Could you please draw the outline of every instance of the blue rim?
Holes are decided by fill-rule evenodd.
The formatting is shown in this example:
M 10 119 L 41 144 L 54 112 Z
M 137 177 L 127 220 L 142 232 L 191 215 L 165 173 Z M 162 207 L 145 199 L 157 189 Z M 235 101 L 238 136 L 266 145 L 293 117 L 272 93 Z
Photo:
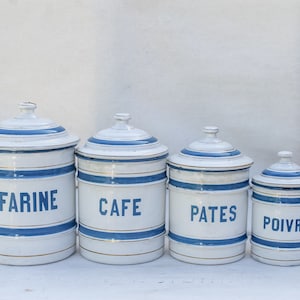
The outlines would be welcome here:
M 170 169 L 174 169 L 177 170 L 190 172 L 207 173 L 225 173 L 236 172 L 240 171 L 249 170 L 250 167 L 241 168 L 239 169 L 223 170 L 219 170 L 199 169 L 190 169 L 182 167 L 172 165 L 172 163 L 168 162 L 167 165 L 168 165 Z
M 42 236 L 46 235 L 59 233 L 73 228 L 76 227 L 76 223 L 75 219 L 72 220 L 62 224 L 47 227 L 35 228 L 8 228 L 0 227 L 0 235 L 5 236 L 17 237 L 18 236 L 30 237 L 37 236 Z
M 263 239 L 256 237 L 258 236 L 252 235 L 251 237 L 251 241 L 258 244 L 269 247 L 277 248 L 290 249 L 296 248 L 300 248 L 300 242 L 276 242 Z
M 155 137 L 151 137 L 147 139 L 138 140 L 134 140 L 130 141 L 131 140 L 125 141 L 119 141 L 98 139 L 94 137 L 91 137 L 87 140 L 91 143 L 103 145 L 108 145 L 115 146 L 113 145 L 120 146 L 141 145 L 145 145 L 155 143 L 158 141 Z
M 80 171 L 78 171 L 78 178 L 84 181 L 101 184 L 107 184 L 112 185 L 117 184 L 115 185 L 121 184 L 119 185 L 134 184 L 149 183 L 166 179 L 166 172 L 164 172 L 157 174 L 149 176 L 133 177 L 113 177 L 99 176 L 87 174 Z
M 38 170 L 0 170 L 0 178 L 3 179 L 29 179 L 47 177 L 57 176 L 62 175 L 76 171 L 75 170 L 75 166 L 76 165 L 72 164 L 71 165 L 59 168 L 52 169 Z
M 39 153 L 59 151 L 68 149 L 73 148 L 74 150 L 74 148 L 75 143 L 73 146 L 61 147 L 63 148 L 48 149 L 30 150 L 19 150 L 15 149 L 9 150 L 1 150 L 0 148 L 0 154 L 3 153 L 3 154 L 8 153 L 8 154 L 11 153 L 21 154 L 24 153 L 24 154 L 31 153 Z
M 182 182 L 173 179 L 169 179 L 169 184 L 176 187 L 185 189 L 201 191 L 222 191 L 238 189 L 244 188 L 249 186 L 249 184 L 248 180 L 243 182 L 228 184 L 217 185 L 211 184 L 198 184 Z
M 224 246 L 242 242 L 246 240 L 247 238 L 247 234 L 244 234 L 238 237 L 226 239 L 220 239 L 216 240 L 212 239 L 198 239 L 190 238 L 175 234 L 176 233 L 170 232 L 168 233 L 169 237 L 174 241 L 186 244 L 198 246 Z
M 292 178 L 299 177 L 300 179 L 300 174 L 299 170 L 298 172 L 286 172 L 274 171 L 267 169 L 265 169 L 262 173 L 263 175 L 275 177 L 283 177 Z
M 181 149 L 181 153 L 186 155 L 198 157 L 208 157 L 212 158 L 223 157 L 228 157 L 237 156 L 241 154 L 242 153 L 238 150 L 236 150 L 225 152 L 209 152 L 193 151 L 186 148 L 185 147 L 182 151 Z
M 262 195 L 258 193 L 254 192 L 252 194 L 253 199 L 259 200 L 265 202 L 271 203 L 286 204 L 300 204 L 300 198 L 296 198 L 278 197 L 274 197 Z
M 58 127 L 42 129 L 33 130 L 29 130 L 23 129 L 25 130 L 7 129 L 0 129 L 0 135 L 18 135 L 22 136 L 27 135 L 43 135 L 54 134 L 59 133 L 65 131 L 65 128 L 61 126 L 58 126 Z
M 252 184 L 255 186 L 268 189 L 273 190 L 290 191 L 299 191 L 300 189 L 300 187 L 287 187 L 275 186 L 271 186 L 258 183 L 253 180 L 252 179 Z
M 88 228 L 82 225 L 79 225 L 79 232 L 82 234 L 95 238 L 109 240 L 135 240 L 140 239 L 151 238 L 165 233 L 165 225 L 162 225 L 161 227 L 146 231 L 136 232 L 109 232 L 94 230 Z

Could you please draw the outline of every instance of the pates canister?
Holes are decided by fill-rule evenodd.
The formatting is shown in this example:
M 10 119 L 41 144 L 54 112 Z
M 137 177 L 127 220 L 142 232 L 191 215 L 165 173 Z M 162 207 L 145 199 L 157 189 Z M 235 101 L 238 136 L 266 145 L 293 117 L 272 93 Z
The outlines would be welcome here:
M 30 102 L 22 102 L 19 107 L 21 112 L 14 118 L 0 122 L 0 263 L 15 265 L 30 265 L 48 263 L 64 259 L 73 253 L 76 249 L 75 194 L 75 179 L 74 148 L 78 141 L 77 137 L 69 134 L 66 129 L 50 120 L 37 117 L 34 112 L 36 105 Z
M 230 144 L 217 138 L 218 128 L 214 126 L 208 126 L 204 128 L 205 137 L 192 143 L 179 153 L 172 156 L 168 159 L 169 173 L 169 240 L 170 252 L 173 257 L 186 262 L 198 264 L 220 264 L 233 262 L 243 257 L 245 253 L 248 199 L 249 177 L 249 169 L 253 162 L 250 158 L 243 155 Z
M 293 162 L 292 157 L 292 152 L 288 151 L 281 151 L 278 153 L 279 161 L 252 178 L 252 185 L 253 189 L 252 198 L 252 226 L 251 249 L 252 257 L 261 262 L 276 265 L 286 266 L 295 265 L 300 265 L 300 166 Z
M 133 127 L 129 124 L 130 114 L 120 113 L 115 115 L 116 122 L 114 126 L 100 131 L 88 140 L 85 145 L 77 150 L 76 154 L 78 159 L 79 223 L 79 239 L 80 253 L 87 259 L 101 263 L 116 264 L 130 264 L 141 263 L 153 260 L 161 256 L 164 251 L 165 221 L 166 171 L 166 158 L 168 154 L 168 149 L 159 143 L 157 139 L 144 131 Z

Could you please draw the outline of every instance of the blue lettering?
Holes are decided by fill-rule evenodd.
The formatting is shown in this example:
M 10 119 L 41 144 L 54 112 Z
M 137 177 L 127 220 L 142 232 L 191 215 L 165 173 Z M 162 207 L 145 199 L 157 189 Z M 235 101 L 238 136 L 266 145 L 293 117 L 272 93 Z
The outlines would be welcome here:
M 191 221 L 194 221 L 194 216 L 196 216 L 198 214 L 199 210 L 198 206 L 192 205 L 191 206 Z
M 272 222 L 271 221 L 270 217 L 264 216 L 263 227 L 265 230 L 267 226 L 268 225 Z
M 11 193 L 10 201 L 9 206 L 9 212 L 13 212 L 11 211 L 15 210 L 13 211 L 18 212 L 18 209 L 16 200 L 15 193 Z
M 141 215 L 141 211 L 138 211 L 139 207 L 138 203 L 142 202 L 141 201 L 141 199 L 140 198 L 136 198 L 134 199 L 133 200 L 133 216 L 139 216 Z
M 33 212 L 36 212 L 37 210 L 37 199 L 36 195 L 37 197 L 36 192 L 33 192 L 33 196 L 32 194 L 33 198 L 32 196 L 33 200 L 33 204 L 32 206 L 33 208 Z
M 128 208 L 128 206 L 126 204 L 130 203 L 132 201 L 129 199 L 123 199 L 121 200 L 122 202 L 122 216 L 125 216 L 125 212 Z
M 112 207 L 111 211 L 110 216 L 113 216 L 113 214 L 116 214 L 116 216 L 119 216 L 119 212 L 118 208 L 117 201 L 116 199 L 113 199 L 112 203 Z
M 3 198 L 9 195 L 8 194 L 7 192 L 0 192 L 0 211 L 3 211 L 3 204 L 7 203 L 5 202 L 7 201 Z
M 295 219 L 291 219 L 290 222 L 287 218 L 286 220 L 287 230 L 289 232 L 291 232 L 292 227 L 294 220 Z
M 49 204 L 48 199 L 48 191 L 44 192 L 43 194 L 43 192 L 39 192 L 39 210 L 42 211 L 43 211 L 43 207 L 46 211 L 49 209 L 48 202 Z
M 236 213 L 237 207 L 234 205 L 232 205 L 229 210 L 230 214 L 229 220 L 232 222 L 236 220 Z
M 226 206 L 220 206 L 220 222 L 222 223 L 227 222 L 226 215 L 225 209 L 226 211 L 228 207 Z
M 275 231 L 279 231 L 279 219 L 275 218 L 273 218 L 272 221 L 272 230 Z
M 30 212 L 30 196 L 29 194 L 25 192 L 23 194 L 21 191 L 20 196 L 20 206 L 21 206 L 20 210 L 21 212 L 25 212 L 25 206 L 27 207 L 26 212 Z
M 107 204 L 107 200 L 105 198 L 101 198 L 99 201 L 99 211 L 101 215 L 107 215 L 107 209 L 103 210 L 103 204 Z
M 201 221 L 207 222 L 207 218 L 206 211 L 205 207 L 203 206 L 201 210 L 200 219 L 199 217 L 199 222 L 203 222 Z
M 56 195 L 58 191 L 56 190 L 51 190 L 50 193 L 50 204 L 51 210 L 57 209 L 58 208 L 57 204 L 55 204 L 56 199 L 55 195 Z
M 219 209 L 218 208 L 217 206 L 209 206 L 208 209 L 211 210 L 212 213 L 211 218 L 211 222 L 214 223 L 215 221 L 215 211 Z
M 300 232 L 300 219 L 296 219 L 295 230 L 295 232 Z

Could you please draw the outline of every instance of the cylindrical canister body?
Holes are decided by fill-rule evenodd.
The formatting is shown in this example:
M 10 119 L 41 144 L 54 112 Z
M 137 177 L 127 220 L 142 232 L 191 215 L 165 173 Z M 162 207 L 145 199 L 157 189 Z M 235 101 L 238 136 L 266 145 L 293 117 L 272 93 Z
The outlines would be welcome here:
M 67 135 L 63 128 L 36 118 L 33 112 L 35 106 L 31 103 L 21 103 L 22 107 L 28 110 L 22 117 L 12 122 L 2 122 L 0 128 L 0 214 L 1 218 L 0 225 L 0 263 L 16 265 L 30 265 L 48 263 L 63 259 L 71 255 L 76 250 L 75 193 L 75 179 L 74 148 L 78 140 L 77 137 Z
M 251 249 L 252 257 L 261 262 L 276 265 L 286 266 L 295 265 L 300 265 L 300 167 L 291 161 L 292 153 L 288 151 L 279 152 L 280 161 L 264 171 L 259 175 L 253 177 L 252 182 L 253 189 L 252 198 L 252 226 Z
M 94 137 L 90 138 L 87 144 L 77 151 L 78 163 L 79 222 L 79 237 L 80 253 L 87 259 L 101 263 L 116 264 L 128 264 L 141 263 L 153 260 L 161 256 L 164 251 L 165 220 L 166 166 L 167 148 L 159 144 L 155 138 L 147 136 L 145 132 L 136 131 L 136 129 L 128 126 L 129 115 L 125 114 L 116 115 L 117 125 L 112 128 L 110 134 L 104 139 L 106 130 L 100 132 Z
M 182 150 L 181 153 L 170 157 L 168 161 L 169 169 L 169 237 L 170 252 L 173 257 L 186 262 L 201 264 L 219 264 L 233 262 L 244 256 L 246 240 L 249 176 L 249 168 L 252 163 L 250 159 L 240 154 L 238 150 L 232 149 L 230 145 L 216 138 L 217 128 L 213 127 L 206 127 L 205 131 L 209 136 L 203 141 L 197 142 Z

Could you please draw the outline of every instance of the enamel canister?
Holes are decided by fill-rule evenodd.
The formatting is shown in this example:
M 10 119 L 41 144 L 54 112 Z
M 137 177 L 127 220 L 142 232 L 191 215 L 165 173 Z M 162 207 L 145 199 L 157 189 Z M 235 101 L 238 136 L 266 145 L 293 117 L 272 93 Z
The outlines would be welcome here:
M 253 189 L 252 198 L 252 226 L 251 249 L 252 257 L 261 262 L 274 265 L 288 266 L 293 265 L 300 265 L 300 166 L 293 162 L 292 157 L 292 152 L 288 151 L 282 151 L 278 153 L 279 161 L 252 178 L 252 185 Z
M 164 251 L 165 225 L 166 170 L 166 160 L 168 153 L 167 147 L 159 143 L 157 139 L 146 132 L 129 124 L 130 115 L 126 113 L 119 113 L 115 115 L 116 124 L 109 128 L 101 130 L 87 141 L 85 145 L 76 151 L 78 163 L 79 221 L 79 242 L 80 252 L 83 257 L 96 262 L 111 264 L 130 264 L 141 263 L 153 260 L 161 256 Z
M 208 126 L 204 128 L 205 137 L 192 143 L 177 154 L 173 155 L 168 159 L 169 173 L 169 243 L 170 253 L 174 258 L 186 262 L 198 264 L 220 264 L 233 262 L 244 257 L 246 240 L 249 179 L 249 169 L 253 162 L 249 157 L 243 155 L 230 144 L 217 138 L 218 128 L 214 126 Z
M 79 139 L 75 136 L 71 135 L 62 127 L 50 120 L 37 117 L 35 113 L 36 105 L 30 102 L 22 102 L 19 107 L 21 112 L 16 117 L 0 122 L 0 263 L 15 265 L 33 265 L 54 262 L 70 256 L 76 249 L 75 195 L 75 176 L 74 149 Z

